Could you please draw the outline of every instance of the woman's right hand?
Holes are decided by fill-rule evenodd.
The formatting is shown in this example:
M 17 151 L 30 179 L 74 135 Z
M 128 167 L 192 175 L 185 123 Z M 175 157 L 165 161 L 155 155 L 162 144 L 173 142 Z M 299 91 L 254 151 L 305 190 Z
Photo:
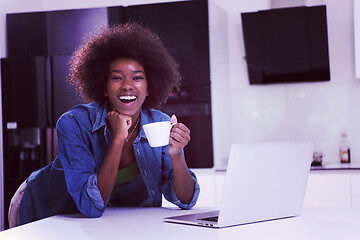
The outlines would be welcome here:
M 113 140 L 117 139 L 121 140 L 125 140 L 127 138 L 128 134 L 128 129 L 131 127 L 132 123 L 132 118 L 129 116 L 121 114 L 114 109 L 113 111 L 109 111 L 108 114 L 108 118 L 111 130 L 112 138 Z

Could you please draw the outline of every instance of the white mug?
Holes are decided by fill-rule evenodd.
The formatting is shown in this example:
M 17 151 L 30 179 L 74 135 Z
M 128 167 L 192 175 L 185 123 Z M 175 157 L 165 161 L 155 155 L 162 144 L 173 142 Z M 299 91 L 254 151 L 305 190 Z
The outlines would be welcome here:
M 158 122 L 150 123 L 143 125 L 143 128 L 147 138 L 151 147 L 158 147 L 165 146 L 169 144 L 170 135 L 170 131 L 172 127 L 175 123 L 170 124 L 170 121 L 161 121 L 163 122 Z

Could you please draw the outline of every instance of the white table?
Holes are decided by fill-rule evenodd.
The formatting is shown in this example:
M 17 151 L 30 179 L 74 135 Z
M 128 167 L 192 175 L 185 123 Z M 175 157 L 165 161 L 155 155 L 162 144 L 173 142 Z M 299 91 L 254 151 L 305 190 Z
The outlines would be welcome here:
M 178 224 L 166 223 L 162 221 L 163 217 L 205 210 L 198 208 L 188 211 L 179 210 L 174 208 L 108 208 L 101 218 L 84 218 L 78 214 L 62 215 L 55 216 L 8 230 L 0 232 L 0 239 L 24 239 L 28 240 L 35 239 L 74 239 L 78 240 L 89 239 L 99 239 L 103 240 L 118 239 L 124 239 L 129 240 L 140 239 L 159 240 L 163 239 L 170 240 L 180 240 L 197 239 L 201 240 L 222 239 L 226 240 L 233 239 L 278 239 L 294 240 L 299 239 L 304 240 L 308 239 L 321 240 L 341 240 L 360 239 L 360 209 L 344 208 L 345 209 L 327 208 L 318 208 L 304 209 L 300 217 L 296 217 L 220 229 L 216 229 Z

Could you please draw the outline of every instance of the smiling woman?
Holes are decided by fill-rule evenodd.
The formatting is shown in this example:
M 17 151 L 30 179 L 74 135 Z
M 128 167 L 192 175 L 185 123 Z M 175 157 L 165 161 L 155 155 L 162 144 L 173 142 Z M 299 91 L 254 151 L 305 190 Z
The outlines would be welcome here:
M 162 194 L 168 200 L 181 208 L 188 209 L 194 206 L 199 194 L 199 186 L 195 175 L 186 165 L 183 149 L 190 140 L 190 131 L 183 123 L 178 123 L 175 116 L 171 117 L 153 108 L 165 102 L 173 89 L 179 88 L 180 78 L 177 65 L 158 36 L 152 31 L 134 23 L 108 27 L 103 27 L 97 31 L 75 51 L 70 62 L 69 81 L 76 86 L 79 93 L 91 103 L 75 106 L 63 114 L 57 122 L 58 156 L 51 164 L 31 174 L 13 198 L 9 212 L 9 227 L 23 224 L 57 214 L 79 211 L 88 217 L 100 217 L 108 206 L 161 206 Z M 142 127 L 145 123 L 171 121 L 174 125 L 170 133 L 169 145 L 155 148 L 151 148 Z
M 121 58 L 113 61 L 110 65 L 110 75 L 106 85 L 105 96 L 109 98 L 110 108 L 122 113 L 126 115 L 133 116 L 136 120 L 139 116 L 140 110 L 148 94 L 147 84 L 147 80 L 144 68 L 140 63 L 134 60 L 125 58 Z

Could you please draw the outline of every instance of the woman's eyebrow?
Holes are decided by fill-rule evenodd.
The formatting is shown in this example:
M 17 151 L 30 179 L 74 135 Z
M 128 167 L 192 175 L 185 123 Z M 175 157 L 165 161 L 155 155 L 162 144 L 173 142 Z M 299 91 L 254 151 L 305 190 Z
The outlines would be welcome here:
M 117 73 L 121 73 L 124 71 L 120 70 L 111 70 L 110 73 L 114 73 L 112 72 Z M 135 70 L 132 72 L 137 73 L 146 73 L 144 71 L 140 70 Z
M 111 70 L 110 73 L 114 73 L 113 72 L 117 73 L 121 73 L 123 71 L 121 70 Z

